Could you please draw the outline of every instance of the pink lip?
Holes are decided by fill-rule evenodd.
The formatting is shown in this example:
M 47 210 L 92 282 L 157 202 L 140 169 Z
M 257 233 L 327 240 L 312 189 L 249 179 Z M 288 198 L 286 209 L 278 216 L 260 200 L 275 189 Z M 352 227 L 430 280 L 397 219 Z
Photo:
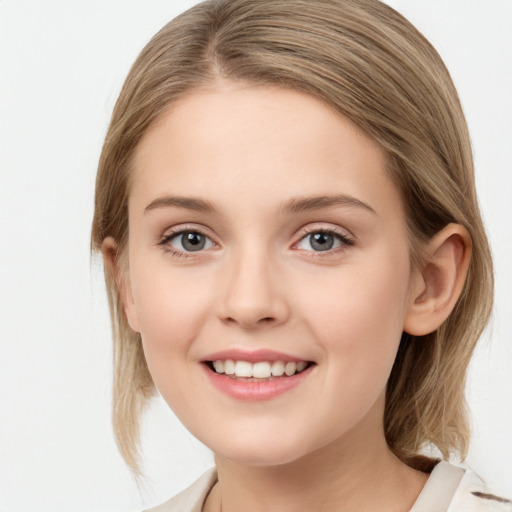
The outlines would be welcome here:
M 203 361 L 208 361 L 225 360 L 230 359 L 234 361 L 238 360 L 251 362 L 253 363 L 261 361 L 269 361 L 298 362 L 305 361 L 305 359 L 299 358 L 283 353 L 271 350 L 264 350 L 262 349 L 254 351 L 249 351 L 237 349 L 229 349 L 210 354 L 203 358 Z
M 315 364 L 310 366 L 300 373 L 290 376 L 277 377 L 272 380 L 268 380 L 259 382 L 253 382 L 245 380 L 240 380 L 222 374 L 218 374 L 205 364 L 201 364 L 207 376 L 212 384 L 220 391 L 225 394 L 238 400 L 251 401 L 262 401 L 271 399 L 297 387 L 309 376 Z M 223 359 L 222 357 L 217 359 Z

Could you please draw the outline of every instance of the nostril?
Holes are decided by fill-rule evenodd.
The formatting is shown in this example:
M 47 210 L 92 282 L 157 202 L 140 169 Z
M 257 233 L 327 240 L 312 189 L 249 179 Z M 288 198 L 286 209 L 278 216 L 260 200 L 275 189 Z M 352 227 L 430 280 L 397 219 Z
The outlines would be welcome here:
M 253 328 L 259 326 L 265 325 L 276 321 L 276 317 L 268 316 L 260 318 L 254 317 L 252 318 L 244 317 L 241 315 L 238 317 L 229 316 L 224 319 L 224 321 L 230 324 L 238 324 L 245 328 Z

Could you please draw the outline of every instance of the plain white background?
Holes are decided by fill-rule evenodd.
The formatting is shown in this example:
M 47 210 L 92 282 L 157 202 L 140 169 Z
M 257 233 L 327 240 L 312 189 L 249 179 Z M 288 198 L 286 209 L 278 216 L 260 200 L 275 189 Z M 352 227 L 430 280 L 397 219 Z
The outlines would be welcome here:
M 111 111 L 127 70 L 143 46 L 162 25 L 196 1 L 148 0 L 0 0 L 0 510 L 4 512 L 135 511 L 162 501 L 191 482 L 213 462 L 210 453 L 186 432 L 165 405 L 156 399 L 143 423 L 144 470 L 148 476 L 145 488 L 138 491 L 115 448 L 110 422 L 111 382 L 111 346 L 109 324 L 100 263 L 88 255 L 96 164 Z M 495 315 L 472 364 L 468 388 L 475 434 L 468 463 L 485 476 L 498 492 L 512 497 L 512 346 L 510 342 L 512 271 L 509 259 L 512 252 L 512 126 L 512 0 L 389 0 L 391 4 L 412 20 L 437 47 L 450 69 L 461 96 L 473 138 L 480 198 L 495 257 L 497 286 Z

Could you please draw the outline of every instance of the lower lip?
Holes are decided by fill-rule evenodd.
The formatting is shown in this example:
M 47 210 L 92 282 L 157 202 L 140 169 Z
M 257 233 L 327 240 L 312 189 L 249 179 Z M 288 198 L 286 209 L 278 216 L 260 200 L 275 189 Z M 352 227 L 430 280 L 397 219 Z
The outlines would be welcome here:
M 207 365 L 202 364 L 207 375 L 214 386 L 223 393 L 238 400 L 253 401 L 258 401 L 269 400 L 295 388 L 301 384 L 309 375 L 314 365 L 312 365 L 300 373 L 291 376 L 281 377 L 272 380 L 256 382 L 235 379 L 222 374 L 218 374 L 212 370 Z

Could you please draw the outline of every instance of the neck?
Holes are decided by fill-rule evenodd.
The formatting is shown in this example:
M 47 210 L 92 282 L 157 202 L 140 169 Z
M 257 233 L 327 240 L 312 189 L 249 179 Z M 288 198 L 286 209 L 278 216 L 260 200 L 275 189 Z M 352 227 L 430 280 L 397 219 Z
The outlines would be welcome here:
M 359 430 L 357 435 L 348 435 L 318 450 L 290 463 L 276 466 L 253 466 L 215 456 L 219 480 L 205 504 L 204 512 L 236 512 L 242 510 L 246 512 L 275 512 L 279 511 L 296 512 L 307 510 L 323 511 L 356 512 L 363 510 L 378 510 L 382 512 L 409 512 L 427 479 L 427 475 L 414 470 L 403 463 L 389 450 L 382 431 L 371 437 Z

